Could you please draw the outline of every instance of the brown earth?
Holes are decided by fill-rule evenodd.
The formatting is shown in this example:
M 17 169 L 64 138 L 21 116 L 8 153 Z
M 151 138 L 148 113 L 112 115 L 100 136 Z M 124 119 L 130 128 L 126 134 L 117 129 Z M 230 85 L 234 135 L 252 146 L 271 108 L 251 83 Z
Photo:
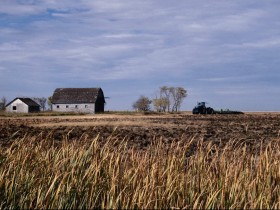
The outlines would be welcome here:
M 204 116 L 200 115 L 180 114 L 144 115 L 112 115 L 108 114 L 100 115 L 72 116 L 48 117 L 4 117 L 0 118 L 0 146 L 8 145 L 15 140 L 25 137 L 34 136 L 38 138 L 47 138 L 60 143 L 63 139 L 68 139 L 68 141 L 89 141 L 99 135 L 101 141 L 111 136 L 116 137 L 121 140 L 125 138 L 129 144 L 141 149 L 149 145 L 154 141 L 161 139 L 167 143 L 180 140 L 188 141 L 193 138 L 197 140 L 207 141 L 211 141 L 215 144 L 222 146 L 229 140 L 235 140 L 240 142 L 240 144 L 246 144 L 254 150 L 258 149 L 261 144 L 266 144 L 272 141 L 279 139 L 280 131 L 280 114 L 276 113 L 264 113 L 260 114 L 252 113 L 254 114 L 234 115 L 210 115 Z

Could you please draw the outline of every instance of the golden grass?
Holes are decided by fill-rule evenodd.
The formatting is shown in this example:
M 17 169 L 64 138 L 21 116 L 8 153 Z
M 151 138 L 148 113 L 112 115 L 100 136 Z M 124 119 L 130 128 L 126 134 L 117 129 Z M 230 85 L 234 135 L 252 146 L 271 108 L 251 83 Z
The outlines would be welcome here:
M 92 127 L 96 126 L 115 127 L 123 127 L 121 126 L 128 127 L 146 127 L 148 128 L 153 127 L 172 128 L 176 128 L 181 127 L 185 128 L 187 126 L 183 124 L 181 126 L 180 124 L 168 123 L 164 124 L 159 122 L 158 123 L 152 122 L 149 120 L 135 120 L 135 117 L 134 120 L 124 119 L 120 121 L 113 121 L 108 120 L 96 121 L 88 122 L 90 121 L 73 122 L 69 121 L 55 122 L 47 122 L 34 124 L 30 124 L 31 126 L 36 127 L 51 127 L 60 126 L 75 127 L 73 126 L 82 127 Z
M 125 209 L 138 208 L 196 208 L 280 208 L 280 146 L 277 141 L 273 142 L 262 148 L 256 153 L 249 152 L 245 144 L 240 144 L 232 140 L 222 149 L 210 142 L 206 143 L 192 139 L 185 143 L 181 141 L 167 145 L 159 139 L 154 139 L 153 143 L 145 150 L 129 148 L 126 141 L 112 136 L 108 138 L 105 144 L 101 144 L 98 137 L 94 139 L 88 144 L 82 144 L 77 142 L 68 142 L 66 135 L 61 147 L 47 138 L 42 140 L 38 137 L 25 137 L 16 141 L 7 148 L 1 148 L 0 165 L 0 208 L 53 208 L 121 208 Z M 194 152 L 193 147 L 197 148 Z

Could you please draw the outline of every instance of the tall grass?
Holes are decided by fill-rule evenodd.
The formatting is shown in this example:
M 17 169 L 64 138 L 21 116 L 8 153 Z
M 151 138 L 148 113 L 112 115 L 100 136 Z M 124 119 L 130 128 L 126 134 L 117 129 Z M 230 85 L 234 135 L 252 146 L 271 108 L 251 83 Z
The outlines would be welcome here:
M 0 208 L 115 208 L 248 208 L 280 208 L 280 150 L 278 142 L 271 143 L 260 149 L 259 154 L 248 152 L 246 145 L 237 145 L 237 141 L 230 141 L 222 150 L 210 142 L 206 143 L 190 139 L 188 143 L 181 141 L 167 145 L 159 139 L 155 139 L 153 144 L 144 150 L 128 147 L 126 140 L 120 140 L 111 136 L 107 140 L 105 144 L 101 144 L 98 137 L 90 141 L 90 145 L 76 142 L 68 142 L 66 136 L 62 145 L 58 146 L 47 138 L 39 141 L 39 138 L 27 136 L 16 141 L 7 148 L 1 148 L 0 165 Z M 192 151 L 194 144 L 197 150 Z

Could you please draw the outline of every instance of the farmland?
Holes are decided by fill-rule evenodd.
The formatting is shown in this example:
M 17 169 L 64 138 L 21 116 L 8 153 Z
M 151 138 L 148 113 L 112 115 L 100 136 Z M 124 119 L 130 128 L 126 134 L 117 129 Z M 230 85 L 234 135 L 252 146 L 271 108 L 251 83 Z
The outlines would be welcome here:
M 0 117 L 0 142 L 1 146 L 0 167 L 0 207 L 18 208 L 94 208 L 200 208 L 280 208 L 280 166 L 280 113 L 248 113 L 244 115 L 199 115 L 195 116 L 187 113 L 178 114 L 107 114 L 72 116 L 16 116 Z
M 167 143 L 180 140 L 187 141 L 193 137 L 197 140 L 212 141 L 216 144 L 222 145 L 231 139 L 239 140 L 253 147 L 257 147 L 261 142 L 266 143 L 279 137 L 280 133 L 280 114 L 256 113 L 255 114 L 237 115 L 210 115 L 206 116 L 200 115 L 197 116 L 189 114 L 159 114 L 144 115 L 140 114 L 134 115 L 101 114 L 97 115 L 40 117 L 2 117 L 0 124 L 0 134 L 1 144 L 9 143 L 17 138 L 21 138 L 26 135 L 36 136 L 40 135 L 43 139 L 47 135 L 58 142 L 67 136 L 68 140 L 79 140 L 83 136 L 87 136 L 88 140 L 94 138 L 99 134 L 100 140 L 105 139 L 113 134 L 118 136 L 121 139 L 125 138 L 130 144 L 142 149 L 149 145 L 154 138 L 158 139 L 161 138 Z

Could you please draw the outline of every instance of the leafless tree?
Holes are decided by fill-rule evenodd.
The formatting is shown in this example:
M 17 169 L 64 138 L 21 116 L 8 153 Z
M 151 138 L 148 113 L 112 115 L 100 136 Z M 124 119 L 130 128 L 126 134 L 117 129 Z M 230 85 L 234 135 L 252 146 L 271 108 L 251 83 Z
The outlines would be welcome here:
M 42 98 L 33 98 L 33 100 L 35 100 L 40 106 L 43 111 L 45 111 L 46 107 L 46 105 L 47 99 L 44 97 L 40 97 Z
M 6 105 L 7 101 L 6 97 L 2 97 L 0 100 L 0 110 L 4 110 Z
M 132 106 L 135 110 L 140 111 L 150 111 L 150 105 L 152 102 L 149 98 L 144 96 L 140 96 L 138 100 L 135 102 L 134 102 Z
M 159 92 L 159 97 L 156 96 L 155 100 L 154 98 L 153 101 L 154 109 L 157 111 L 164 112 L 167 110 L 168 112 L 173 111 L 171 112 L 176 112 L 180 110 L 181 105 L 184 99 L 187 95 L 187 91 L 182 87 L 173 87 L 161 86 Z
M 187 95 L 187 90 L 183 89 L 185 88 L 179 87 L 175 87 L 177 88 L 172 88 L 171 93 L 172 98 L 173 102 L 172 110 L 173 112 L 177 112 L 180 111 L 181 105 L 185 97 L 186 99 Z
M 49 96 L 47 102 L 49 107 L 52 109 L 52 96 Z
M 169 106 L 169 100 L 166 99 L 168 98 L 156 98 L 154 99 L 153 100 L 153 105 L 155 110 L 159 112 L 166 112 L 167 107 Z
M 161 88 L 160 86 L 159 94 L 156 94 L 156 98 L 154 99 L 153 100 L 153 105 L 155 110 L 159 112 L 165 112 L 170 110 L 171 103 L 171 99 L 170 96 L 171 96 L 170 92 L 170 88 L 166 86 L 162 86 Z

